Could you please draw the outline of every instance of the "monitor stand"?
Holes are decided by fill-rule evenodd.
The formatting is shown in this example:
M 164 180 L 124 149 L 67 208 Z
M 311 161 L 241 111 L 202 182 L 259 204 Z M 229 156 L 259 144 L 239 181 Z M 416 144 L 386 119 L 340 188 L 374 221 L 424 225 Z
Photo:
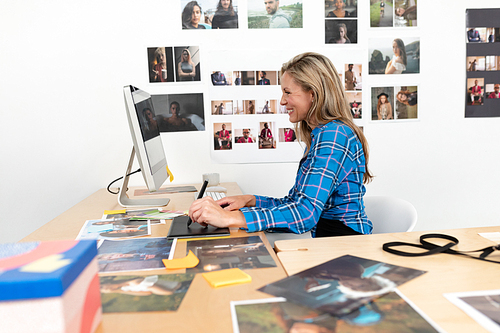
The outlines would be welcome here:
M 135 156 L 135 149 L 133 146 L 132 150 L 127 169 L 123 178 L 123 182 L 122 186 L 119 191 L 118 202 L 121 206 L 126 207 L 154 207 L 165 206 L 169 203 L 170 199 L 168 198 L 159 198 L 137 199 L 131 199 L 127 196 L 126 192 L 128 186 L 129 176 L 128 176 L 131 171 L 133 163 Z

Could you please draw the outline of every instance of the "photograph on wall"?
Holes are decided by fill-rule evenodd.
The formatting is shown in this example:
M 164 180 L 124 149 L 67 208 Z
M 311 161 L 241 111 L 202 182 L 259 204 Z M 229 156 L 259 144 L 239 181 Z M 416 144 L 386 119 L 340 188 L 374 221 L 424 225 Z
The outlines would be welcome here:
M 332 18 L 357 17 L 357 0 L 325 0 L 325 17 Z
M 369 40 L 369 74 L 405 74 L 420 73 L 420 37 L 403 37 L 401 38 L 375 38 Z
M 213 123 L 214 135 L 214 150 L 232 150 L 232 123 Z
M 303 28 L 303 23 L 302 0 L 248 0 L 247 6 L 248 8 L 248 29 L 263 29 L 286 28 Z
M 256 114 L 255 107 L 256 109 L 256 100 L 242 100 L 243 104 L 244 114 Z
M 256 85 L 256 76 L 255 71 L 241 71 L 241 85 Z
M 194 1 L 190 0 L 181 0 L 182 16 L 182 29 L 238 29 L 238 0 L 198 0 Z
M 233 101 L 231 100 L 213 100 L 212 102 L 211 100 L 211 105 L 212 115 L 232 115 L 233 113 Z
M 241 71 L 233 71 L 232 75 L 234 79 L 233 81 L 233 85 L 237 86 L 241 86 L 242 84 Z
M 163 238 L 151 238 L 143 238 L 123 240 L 105 240 L 99 245 L 97 259 L 99 272 L 108 272 L 131 271 L 159 269 L 164 269 L 163 259 L 172 259 L 175 251 L 175 244 L 174 240 Z
M 157 82 L 174 82 L 173 52 L 172 47 L 156 47 L 147 49 L 148 57 L 149 81 L 150 83 Z
M 429 333 L 442 331 L 429 317 L 411 303 L 407 302 L 401 293 L 396 290 L 369 303 L 344 316 L 338 317 L 298 304 L 289 302 L 284 298 L 273 298 L 239 301 L 231 301 L 231 308 L 234 333 L 272 332 L 279 333 L 299 332 L 334 333 L 363 333 L 382 332 L 389 333 L 412 332 Z
M 159 128 L 160 132 L 198 131 L 205 131 L 205 126 L 203 97 L 203 93 L 192 93 L 190 94 L 176 94 L 152 95 L 151 97 L 156 114 L 148 121 L 152 123 L 154 121 Z
M 278 105 L 278 101 L 276 100 L 265 100 L 257 99 L 256 102 L 257 114 L 277 114 Z
M 256 143 L 256 138 L 255 133 L 256 131 L 250 128 L 244 128 L 242 129 L 236 129 L 235 132 L 235 142 L 236 144 L 245 143 Z
M 346 92 L 346 96 L 350 107 L 353 118 L 357 119 L 361 119 L 362 117 L 362 92 Z
M 132 312 L 165 311 L 177 311 L 194 278 L 195 274 L 163 274 L 161 275 L 140 276 L 138 275 L 118 275 L 100 276 L 100 286 L 102 309 L 103 313 Z
M 244 105 L 243 100 L 233 100 L 233 114 L 236 115 L 244 115 L 245 113 L 244 109 Z
M 284 142 L 288 143 L 289 142 L 297 142 L 297 139 L 295 131 L 293 128 L 279 128 L 279 142 Z
M 394 9 L 394 27 L 417 27 L 417 0 L 394 0 L 395 4 Z
M 372 87 L 372 93 L 371 97 L 372 107 L 372 120 L 390 120 L 394 119 L 394 113 L 393 115 L 394 105 L 394 87 Z
M 223 86 L 232 85 L 232 73 L 231 71 L 225 72 L 217 71 L 213 71 L 211 75 L 211 81 L 213 86 Z
M 500 332 L 500 290 L 487 290 L 485 291 L 477 291 L 467 292 L 451 293 L 443 294 L 447 299 L 462 310 L 484 328 L 490 332 Z
M 257 85 L 277 85 L 277 71 L 258 71 L 257 70 L 256 75 L 258 78 Z
M 370 27 L 393 27 L 393 21 L 394 5 L 393 0 L 370 0 Z
M 196 273 L 214 271 L 232 268 L 248 269 L 276 267 L 276 264 L 259 236 L 250 236 L 248 237 L 242 237 L 227 239 L 200 240 L 188 241 L 187 250 L 191 250 L 199 260 L 199 264 L 195 267 L 186 269 L 187 273 Z
M 345 89 L 346 91 L 357 90 L 362 90 L 362 65 L 360 64 L 354 64 L 350 63 L 352 64 L 346 64 L 344 69 L 345 85 Z
M 358 32 L 357 19 L 325 19 L 325 44 L 357 44 L 357 36 Z
M 272 149 L 276 148 L 276 141 L 274 135 L 275 132 L 276 134 L 276 124 L 273 122 L 260 122 L 259 147 L 259 149 Z
M 498 18 L 500 15 L 500 8 L 490 8 L 486 9 L 466 9 L 466 27 L 465 31 L 466 47 L 466 57 L 465 61 L 466 65 L 465 98 L 465 117 L 500 117 L 500 101 L 496 92 L 500 83 L 500 25 Z
M 396 86 L 394 91 L 396 96 L 395 105 L 394 119 L 418 119 L 418 105 L 417 101 L 418 87 L 416 86 Z
M 344 255 L 267 285 L 257 290 L 279 297 L 285 297 L 288 301 L 335 315 L 345 315 L 377 298 L 390 292 L 404 283 L 420 276 L 426 272 L 422 270 L 413 269 L 349 255 Z
M 174 50 L 175 55 L 176 77 L 176 82 L 185 82 L 200 81 L 200 61 L 199 46 L 187 46 L 185 47 L 175 47 Z

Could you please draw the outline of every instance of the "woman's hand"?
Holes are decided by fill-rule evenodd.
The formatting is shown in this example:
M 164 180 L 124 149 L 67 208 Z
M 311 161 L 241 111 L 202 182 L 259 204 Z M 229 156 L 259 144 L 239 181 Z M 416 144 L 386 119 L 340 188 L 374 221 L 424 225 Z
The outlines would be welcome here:
M 219 202 L 226 198 L 222 199 L 216 202 L 210 197 L 205 197 L 195 201 L 191 206 L 189 210 L 189 215 L 192 220 L 203 226 L 211 225 L 215 227 L 233 227 L 242 228 L 246 227 L 246 222 L 243 214 L 238 210 L 230 211 L 232 210 L 224 210 Z

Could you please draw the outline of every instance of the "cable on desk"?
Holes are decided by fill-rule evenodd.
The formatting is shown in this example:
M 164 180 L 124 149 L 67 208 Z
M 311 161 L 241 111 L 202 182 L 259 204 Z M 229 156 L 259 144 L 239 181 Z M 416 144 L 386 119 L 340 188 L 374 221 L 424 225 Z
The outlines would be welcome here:
M 118 181 L 119 180 L 123 179 L 123 176 L 112 181 L 107 187 L 107 191 L 112 194 L 119 194 L 119 191 L 115 192 L 111 191 L 110 189 L 111 185 Z M 128 174 L 127 177 L 132 175 L 141 171 L 140 167 L 139 169 Z

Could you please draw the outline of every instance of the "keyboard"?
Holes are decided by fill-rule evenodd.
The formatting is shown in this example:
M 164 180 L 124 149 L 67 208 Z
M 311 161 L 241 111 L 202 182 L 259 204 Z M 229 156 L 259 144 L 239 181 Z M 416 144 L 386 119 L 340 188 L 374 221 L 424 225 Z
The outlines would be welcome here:
M 223 198 L 226 197 L 226 193 L 224 192 L 216 192 L 206 191 L 203 196 L 204 197 L 209 196 L 213 198 L 214 200 L 218 200 Z M 196 192 L 194 196 L 196 201 L 198 197 L 199 192 Z

